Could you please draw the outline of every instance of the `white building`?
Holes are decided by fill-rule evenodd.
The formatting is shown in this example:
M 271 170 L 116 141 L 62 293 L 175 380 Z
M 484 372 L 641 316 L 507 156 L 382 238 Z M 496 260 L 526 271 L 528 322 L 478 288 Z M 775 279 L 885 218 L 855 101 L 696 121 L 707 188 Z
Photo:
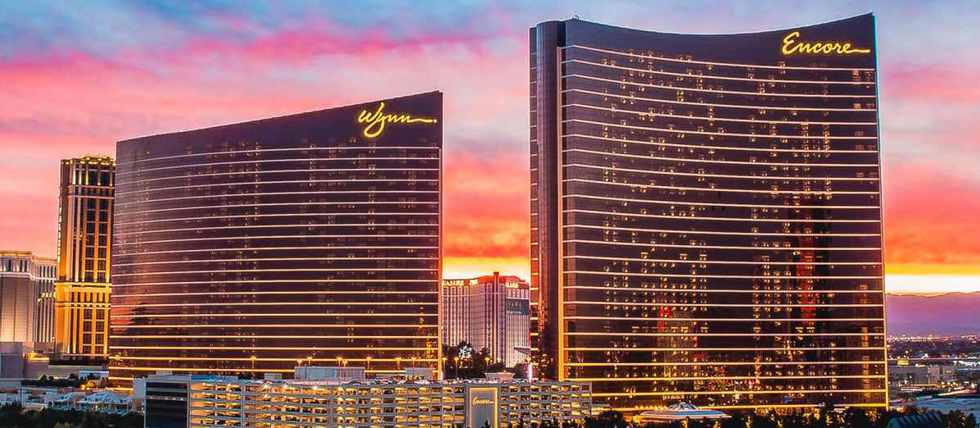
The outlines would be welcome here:
M 443 281 L 443 344 L 454 346 L 463 341 L 470 343 L 476 350 L 487 348 L 494 360 L 503 362 L 509 367 L 525 361 L 525 356 L 515 349 L 528 347 L 530 323 L 530 296 L 528 283 L 515 276 L 501 276 L 497 271 L 493 274 L 470 279 L 451 279 Z
M 31 252 L 0 250 L 0 342 L 22 342 L 29 351 L 48 348 L 53 340 L 54 332 L 54 288 L 56 261 L 52 259 L 34 256 Z

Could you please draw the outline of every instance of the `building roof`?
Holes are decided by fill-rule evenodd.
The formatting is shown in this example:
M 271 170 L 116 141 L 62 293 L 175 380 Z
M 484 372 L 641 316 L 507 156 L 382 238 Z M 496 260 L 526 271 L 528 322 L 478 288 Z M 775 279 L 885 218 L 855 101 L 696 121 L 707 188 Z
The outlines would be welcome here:
M 916 414 L 890 419 L 887 425 L 887 428 L 945 428 L 946 424 L 939 412 L 929 412 L 921 414 Z

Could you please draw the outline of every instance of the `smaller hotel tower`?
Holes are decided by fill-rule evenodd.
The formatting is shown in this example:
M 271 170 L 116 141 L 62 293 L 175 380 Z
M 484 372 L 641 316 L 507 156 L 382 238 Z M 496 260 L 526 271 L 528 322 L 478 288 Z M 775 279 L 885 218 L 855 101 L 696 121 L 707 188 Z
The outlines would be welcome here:
M 102 359 L 107 355 L 109 322 L 110 268 L 110 245 L 112 236 L 115 163 L 111 157 L 87 156 L 81 158 L 62 160 L 60 181 L 57 281 L 55 285 L 55 350 L 63 359 Z

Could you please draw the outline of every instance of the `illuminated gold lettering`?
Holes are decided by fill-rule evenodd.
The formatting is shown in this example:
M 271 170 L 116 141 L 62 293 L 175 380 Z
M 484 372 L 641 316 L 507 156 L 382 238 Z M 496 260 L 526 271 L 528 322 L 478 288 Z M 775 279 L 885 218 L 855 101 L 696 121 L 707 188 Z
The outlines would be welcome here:
M 799 42 L 800 32 L 795 31 L 788 34 L 783 38 L 782 51 L 783 55 L 804 54 L 835 54 L 839 55 L 860 54 L 865 54 L 870 53 L 870 49 L 864 48 L 854 48 L 852 44 L 848 42 L 822 41 L 820 42 Z
M 360 111 L 357 117 L 357 123 L 364 125 L 362 133 L 366 138 L 375 138 L 382 134 L 385 129 L 387 124 L 406 124 L 421 123 L 432 124 L 437 123 L 437 119 L 431 118 L 421 118 L 402 113 L 384 113 L 385 103 L 380 101 L 376 110 L 372 112 L 367 110 Z

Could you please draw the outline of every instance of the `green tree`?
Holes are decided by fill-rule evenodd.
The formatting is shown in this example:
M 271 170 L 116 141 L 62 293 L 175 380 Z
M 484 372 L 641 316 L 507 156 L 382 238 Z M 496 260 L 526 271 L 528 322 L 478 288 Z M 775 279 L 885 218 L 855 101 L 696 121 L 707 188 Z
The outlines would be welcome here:
M 467 379 L 484 377 L 486 373 L 504 371 L 505 366 L 502 362 L 496 361 L 492 358 L 489 351 L 485 348 L 475 351 L 471 344 L 464 341 L 455 346 L 444 346 L 443 350 L 444 362 L 444 371 L 446 378 L 453 379 Z

